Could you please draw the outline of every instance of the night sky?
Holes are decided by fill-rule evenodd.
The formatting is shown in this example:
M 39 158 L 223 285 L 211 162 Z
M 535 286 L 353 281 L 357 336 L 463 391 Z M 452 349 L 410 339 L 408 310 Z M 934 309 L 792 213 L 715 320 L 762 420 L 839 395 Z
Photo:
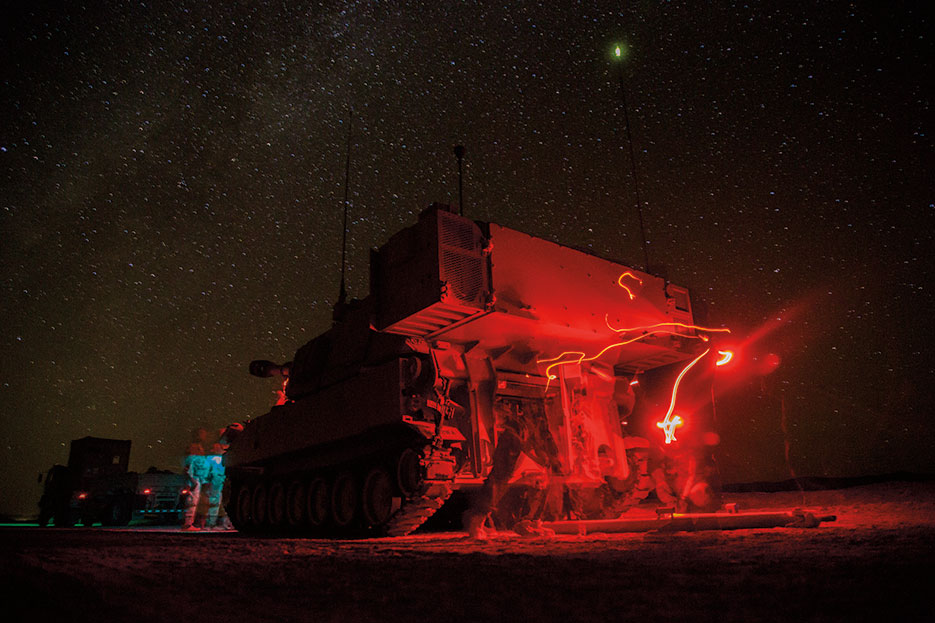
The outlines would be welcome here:
M 451 146 L 465 144 L 465 213 L 642 267 L 642 252 L 612 45 L 625 42 L 624 79 L 652 270 L 690 288 L 709 324 L 730 326 L 738 337 L 757 336 L 756 349 L 783 357 L 777 370 L 719 401 L 722 477 L 729 482 L 788 479 L 784 440 L 798 475 L 855 476 L 896 471 L 935 472 L 935 365 L 931 350 L 933 217 L 931 120 L 932 24 L 924 3 L 898 2 L 335 2 L 172 2 L 6 3 L 0 23 L 0 285 L 0 512 L 36 512 L 36 474 L 66 460 L 69 440 L 87 435 L 132 439 L 131 468 L 178 467 L 191 427 L 215 428 L 264 413 L 277 384 L 247 376 L 246 365 L 254 357 L 288 361 L 297 347 L 328 327 L 340 277 L 341 214 L 348 119 L 352 118 L 348 287 L 352 297 L 367 295 L 368 254 L 432 202 L 458 202 L 457 164 Z

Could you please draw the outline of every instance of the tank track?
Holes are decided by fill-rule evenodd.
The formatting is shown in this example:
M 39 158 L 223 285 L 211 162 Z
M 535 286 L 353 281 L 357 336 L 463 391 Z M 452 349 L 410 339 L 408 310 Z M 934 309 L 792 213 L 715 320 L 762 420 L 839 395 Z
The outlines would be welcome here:
M 424 443 L 420 444 L 397 446 L 395 450 L 388 450 L 359 457 L 353 461 L 312 471 L 292 471 L 273 476 L 236 476 L 231 479 L 231 495 L 225 507 L 237 530 L 249 534 L 288 536 L 308 536 L 318 538 L 371 538 L 404 536 L 416 530 L 441 508 L 453 493 L 454 461 L 448 451 Z M 254 496 L 258 488 L 263 487 L 264 496 L 268 495 L 274 483 L 313 482 L 317 478 L 325 478 L 331 497 L 330 489 L 337 474 L 351 475 L 357 483 L 357 500 L 354 505 L 353 516 L 345 523 L 336 523 L 331 505 L 335 502 L 333 497 L 327 502 L 328 510 L 318 523 L 311 524 L 307 515 L 304 520 L 290 524 L 287 519 L 273 522 L 268 519 L 272 506 L 269 500 L 261 519 L 254 519 L 252 515 L 256 510 Z M 384 467 L 388 476 L 396 472 L 396 482 L 393 486 L 393 510 L 385 521 L 368 525 L 360 489 L 364 474 L 374 467 Z M 280 491 L 279 501 L 286 506 L 279 513 L 288 513 L 288 504 Z M 246 497 L 246 507 L 242 508 L 241 496 Z M 311 508 L 310 502 L 304 501 L 302 505 Z
M 414 531 L 426 521 L 443 506 L 452 493 L 452 488 L 449 482 L 432 483 L 420 497 L 407 501 L 390 519 L 382 529 L 389 537 L 404 536 Z

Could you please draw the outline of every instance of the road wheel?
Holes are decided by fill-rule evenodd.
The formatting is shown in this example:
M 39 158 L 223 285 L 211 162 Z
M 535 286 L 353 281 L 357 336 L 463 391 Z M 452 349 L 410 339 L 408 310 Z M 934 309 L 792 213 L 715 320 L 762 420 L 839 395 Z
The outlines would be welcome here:
M 309 482 L 307 489 L 307 497 L 306 512 L 307 524 L 314 530 L 320 529 L 326 522 L 330 514 L 331 502 L 327 481 L 324 477 L 314 477 Z
M 268 496 L 268 523 L 274 527 L 281 527 L 285 524 L 286 506 L 286 501 L 285 488 L 281 481 L 277 480 L 272 483 L 269 489 Z
M 361 505 L 364 518 L 369 526 L 378 527 L 386 523 L 392 514 L 393 510 L 393 485 L 392 480 L 387 470 L 382 467 L 375 467 L 369 472 L 364 480 L 361 496 Z
M 337 474 L 334 479 L 332 487 L 331 503 L 332 511 L 331 517 L 335 526 L 342 528 L 349 526 L 356 519 L 358 504 L 358 496 L 357 485 L 352 473 L 345 471 Z
M 261 527 L 268 526 L 269 515 L 268 512 L 268 486 L 266 482 L 261 481 L 253 488 L 252 495 L 252 512 L 253 522 L 256 526 Z
M 244 483 L 237 489 L 235 509 L 233 520 L 237 529 L 241 530 L 249 529 L 253 525 L 252 502 L 252 493 L 248 483 Z
M 295 529 L 301 528 L 304 524 L 306 519 L 307 489 L 304 483 L 300 480 L 296 479 L 291 481 L 286 489 L 285 498 L 285 520 L 289 526 Z
M 401 454 L 397 462 L 397 482 L 399 489 L 405 497 L 410 498 L 417 496 L 421 493 L 422 478 L 422 471 L 420 455 L 417 451 L 411 448 L 407 448 Z

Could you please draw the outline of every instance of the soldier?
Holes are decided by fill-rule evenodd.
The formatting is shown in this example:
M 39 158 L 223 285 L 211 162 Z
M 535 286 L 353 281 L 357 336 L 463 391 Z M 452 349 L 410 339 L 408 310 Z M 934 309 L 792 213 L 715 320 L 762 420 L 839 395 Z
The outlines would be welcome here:
M 192 442 L 189 446 L 184 462 L 184 472 L 189 478 L 189 495 L 183 516 L 182 530 L 197 530 L 201 528 L 195 524 L 196 514 L 202 498 L 202 488 L 208 477 L 209 469 L 205 454 L 205 445 L 207 441 L 207 431 L 203 428 L 199 428 L 192 431 Z
M 464 520 L 465 527 L 472 538 L 483 540 L 487 537 L 485 526 L 488 517 L 495 513 L 518 533 L 525 536 L 550 536 L 555 533 L 541 525 L 541 516 L 545 508 L 550 488 L 548 482 L 552 473 L 560 474 L 562 470 L 557 447 L 548 427 L 544 412 L 526 414 L 521 401 L 502 400 L 497 403 L 498 419 L 503 427 L 498 437 L 491 470 L 486 478 L 473 508 L 466 513 Z M 533 493 L 515 502 L 514 509 L 499 508 L 511 486 L 512 480 L 524 454 L 541 468 L 542 481 L 533 483 Z
M 697 453 L 687 450 L 679 453 L 663 456 L 658 467 L 652 473 L 657 496 L 663 504 L 674 506 L 678 512 L 713 512 L 719 509 L 721 505 L 720 497 L 709 483 L 714 471 L 710 464 L 698 458 Z
M 222 494 L 225 481 L 225 469 L 223 463 L 223 450 L 220 443 L 214 443 L 211 452 L 205 457 L 208 467 L 203 496 L 207 498 L 207 510 L 205 522 L 205 528 L 212 529 L 224 526 L 224 522 L 218 525 Z
M 219 457 L 212 463 L 212 490 L 209 507 L 208 526 L 218 530 L 229 530 L 233 528 L 231 522 L 226 513 L 226 507 L 230 493 L 230 483 L 225 474 L 224 457 L 231 443 L 243 430 L 243 425 L 239 423 L 233 423 L 219 431 L 219 440 L 212 451 L 213 455 Z M 215 509 L 213 515 L 211 509 Z

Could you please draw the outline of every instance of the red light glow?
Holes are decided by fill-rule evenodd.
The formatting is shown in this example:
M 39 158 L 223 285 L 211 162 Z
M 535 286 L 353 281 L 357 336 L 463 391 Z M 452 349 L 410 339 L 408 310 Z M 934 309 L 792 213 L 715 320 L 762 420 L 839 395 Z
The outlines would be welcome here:
M 676 441 L 675 433 L 675 429 L 679 427 L 684 423 L 680 416 L 676 415 L 667 414 L 664 420 L 655 424 L 665 432 L 665 443 L 670 444 L 674 441 Z
M 147 488 L 148 489 L 144 489 L 142 493 L 145 495 L 148 495 L 152 493 L 151 489 Z
M 83 500 L 87 498 L 87 493 L 83 492 L 79 492 L 77 496 L 78 501 L 79 500 Z
M 758 368 L 758 372 L 763 376 L 770 374 L 776 370 L 782 362 L 780 356 L 774 353 L 769 353 L 764 356 Z
M 716 362 L 716 366 L 721 366 L 725 365 L 730 362 L 733 358 L 734 354 L 732 351 L 727 350 L 725 351 L 718 351 L 719 358 Z
M 665 432 L 665 442 L 667 445 L 676 440 L 675 435 L 675 429 L 682 425 L 683 419 L 677 415 L 673 415 L 676 401 L 679 384 L 686 373 L 706 355 L 711 351 L 707 349 L 682 369 L 673 386 L 669 408 L 663 420 L 655 424 Z
M 287 401 L 286 389 L 289 381 L 289 379 L 287 376 L 283 381 L 281 389 L 276 391 L 277 399 L 275 405 L 278 406 L 284 405 Z

